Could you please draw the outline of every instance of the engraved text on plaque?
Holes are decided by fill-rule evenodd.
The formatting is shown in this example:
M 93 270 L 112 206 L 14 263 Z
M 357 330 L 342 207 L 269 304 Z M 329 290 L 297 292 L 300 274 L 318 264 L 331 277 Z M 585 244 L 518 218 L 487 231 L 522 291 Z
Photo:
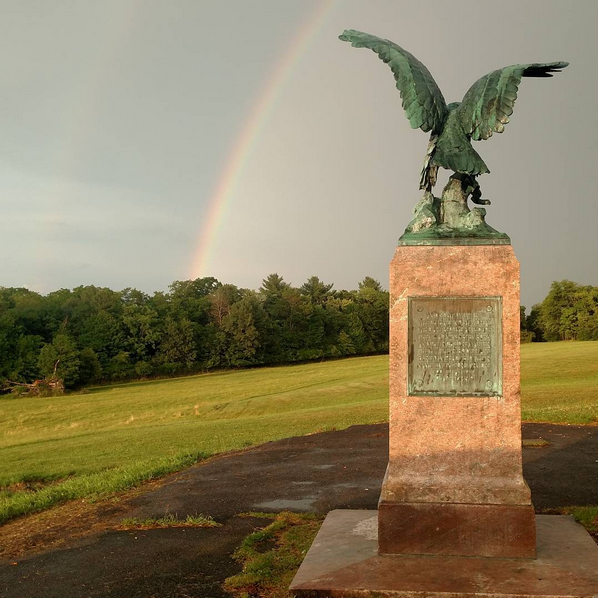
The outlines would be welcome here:
M 502 394 L 502 341 L 501 328 L 502 318 L 500 297 L 481 298 L 477 297 L 411 297 L 409 301 L 409 343 L 408 390 L 410 395 L 465 396 L 496 396 Z

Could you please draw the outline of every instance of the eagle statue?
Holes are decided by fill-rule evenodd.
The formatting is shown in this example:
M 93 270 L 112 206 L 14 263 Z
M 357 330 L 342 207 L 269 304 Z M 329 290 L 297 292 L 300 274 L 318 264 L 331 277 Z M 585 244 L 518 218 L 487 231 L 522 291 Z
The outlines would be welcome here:
M 455 236 L 454 229 L 477 230 L 483 236 L 495 231 L 484 222 L 485 210 L 476 207 L 474 214 L 467 207 L 468 196 L 475 204 L 488 205 L 490 201 L 482 198 L 477 176 L 490 172 L 484 161 L 472 146 L 471 141 L 486 140 L 495 133 L 502 133 L 512 113 L 522 77 L 549 77 L 567 66 L 568 62 L 517 64 L 493 71 L 476 81 L 469 89 L 461 101 L 447 104 L 440 89 L 427 68 L 414 56 L 393 42 L 355 30 L 346 30 L 338 37 L 356 47 L 370 48 L 381 60 L 389 65 L 393 73 L 406 115 L 412 128 L 419 128 L 431 134 L 420 178 L 420 189 L 424 190 L 424 197 L 414 210 L 416 217 L 405 231 L 413 233 L 434 227 L 444 228 L 445 236 Z M 441 199 L 435 198 L 432 193 L 439 167 L 454 171 Z M 456 209 L 446 204 L 459 204 Z

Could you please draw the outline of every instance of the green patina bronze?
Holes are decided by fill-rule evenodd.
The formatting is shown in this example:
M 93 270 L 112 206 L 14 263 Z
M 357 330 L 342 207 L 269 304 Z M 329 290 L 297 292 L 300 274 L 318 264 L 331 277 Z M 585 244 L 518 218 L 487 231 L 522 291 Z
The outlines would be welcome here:
M 495 230 L 485 222 L 486 209 L 480 208 L 468 209 L 468 199 L 479 205 L 489 205 L 490 201 L 482 198 L 477 176 L 491 172 L 470 142 L 487 139 L 495 133 L 502 133 L 512 113 L 521 77 L 549 77 L 567 66 L 568 62 L 538 63 L 515 65 L 493 71 L 476 81 L 467 92 L 461 102 L 447 104 L 438 86 L 427 68 L 412 55 L 393 42 L 365 33 L 347 29 L 339 38 L 355 46 L 368 48 L 375 52 L 381 60 L 389 65 L 394 75 L 406 115 L 412 127 L 431 134 L 420 178 L 420 189 L 424 190 L 424 196 L 414 209 L 414 216 L 400 240 L 400 244 L 443 244 L 447 243 L 474 244 L 510 244 L 509 236 Z M 454 171 L 440 198 L 434 196 L 432 190 L 435 185 L 439 166 Z

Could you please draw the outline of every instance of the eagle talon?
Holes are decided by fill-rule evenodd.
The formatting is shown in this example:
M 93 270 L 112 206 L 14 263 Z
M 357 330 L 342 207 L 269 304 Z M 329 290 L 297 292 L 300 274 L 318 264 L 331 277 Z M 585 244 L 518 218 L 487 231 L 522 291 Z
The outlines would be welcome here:
M 466 196 L 471 196 L 471 201 L 478 205 L 490 205 L 491 201 L 487 199 L 482 199 L 481 194 L 481 189 L 479 184 L 473 175 L 461 174 L 463 182 L 464 192 Z

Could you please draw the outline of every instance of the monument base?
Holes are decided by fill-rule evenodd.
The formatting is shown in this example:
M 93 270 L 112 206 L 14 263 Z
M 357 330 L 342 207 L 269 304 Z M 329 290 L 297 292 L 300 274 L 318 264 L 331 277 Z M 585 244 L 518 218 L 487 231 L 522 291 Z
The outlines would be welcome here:
M 337 598 L 441 598 L 516 598 L 588 598 L 598 595 L 598 547 L 584 528 L 568 516 L 541 515 L 536 517 L 537 531 L 537 559 L 515 559 L 451 556 L 378 555 L 378 511 L 336 510 L 329 513 L 291 585 L 289 594 L 298 598 L 332 597 Z
M 535 513 L 532 505 L 499 505 L 440 503 L 397 503 L 380 501 L 378 510 L 379 530 L 379 553 L 384 554 L 407 554 L 519 558 L 536 558 L 536 546 Z

